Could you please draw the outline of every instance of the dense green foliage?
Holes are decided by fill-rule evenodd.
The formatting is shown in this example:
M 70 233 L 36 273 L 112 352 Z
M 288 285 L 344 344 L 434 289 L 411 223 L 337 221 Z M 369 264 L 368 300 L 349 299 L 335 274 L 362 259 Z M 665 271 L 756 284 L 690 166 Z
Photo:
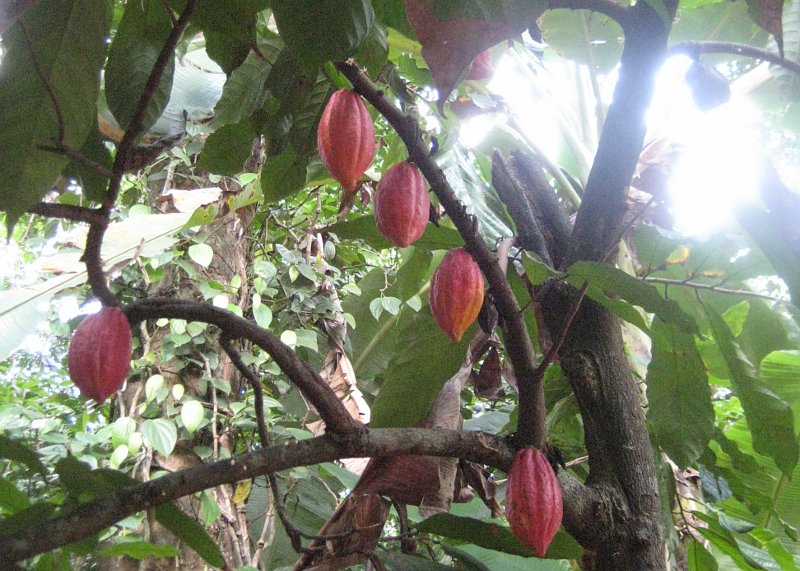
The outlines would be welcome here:
M 621 30 L 607 15 L 550 9 L 534 24 L 545 5 L 534 0 L 432 2 L 441 18 L 457 18 L 468 49 L 484 51 L 482 30 L 503 28 L 492 50 L 496 70 L 516 62 L 514 78 L 552 118 L 553 129 L 539 131 L 484 80 L 464 80 L 467 69 L 454 63 L 455 91 L 437 102 L 442 85 L 399 0 L 302 1 L 298 0 L 200 0 L 155 83 L 150 75 L 189 1 L 38 1 L 3 28 L 0 81 L 0 217 L 7 231 L 0 255 L 0 536 L 24 530 L 123 487 L 268 446 L 259 440 L 254 391 L 220 348 L 218 328 L 205 322 L 160 317 L 135 326 L 132 371 L 124 391 L 103 406 L 81 399 L 65 373 L 68 338 L 83 315 L 96 309 L 85 266 L 86 225 L 77 219 L 118 191 L 102 243 L 102 265 L 111 291 L 122 305 L 160 295 L 213 304 L 271 331 L 317 372 L 328 367 L 331 354 L 351 365 L 374 427 L 409 427 L 425 418 L 443 386 L 460 371 L 477 324 L 455 345 L 436 327 L 427 299 L 431 275 L 447 251 L 465 244 L 450 215 L 443 214 L 412 247 L 394 249 L 374 225 L 370 195 L 385 168 L 410 157 L 402 138 L 372 106 L 378 153 L 351 205 L 342 205 L 341 189 L 320 162 L 316 147 L 317 123 L 330 93 L 350 83 L 335 64 L 352 57 L 402 111 L 419 122 L 432 155 L 492 250 L 520 229 L 492 184 L 492 154 L 520 150 L 547 158 L 547 178 L 567 215 L 575 214 L 589 174 L 621 49 Z M 556 336 L 542 335 L 531 292 L 549 279 L 570 284 L 618 316 L 655 449 L 670 563 L 693 569 L 800 569 L 800 468 L 797 461 L 800 412 L 800 250 L 797 246 L 797 194 L 742 205 L 736 219 L 710 237 L 682 235 L 670 219 L 668 185 L 644 180 L 647 167 L 668 172 L 677 148 L 654 128 L 640 162 L 630 212 L 616 265 L 584 260 L 560 269 L 515 246 L 507 274 L 540 359 Z M 298 557 L 275 511 L 266 476 L 221 485 L 125 518 L 102 532 L 25 561 L 29 569 L 106 568 L 147 557 L 183 558 L 193 549 L 196 566 L 289 569 Z M 562 528 L 544 560 L 534 559 L 490 508 L 495 486 L 502 499 L 505 473 L 492 467 L 485 489 L 437 515 L 409 506 L 414 547 L 396 539 L 406 524 L 393 509 L 377 554 L 387 569 L 570 569 L 581 560 L 581 547 Z M 785 182 L 800 161 L 800 79 L 788 69 L 735 55 L 703 55 L 732 82 L 766 74 L 747 95 L 763 118 L 758 136 Z M 687 41 L 739 42 L 777 55 L 776 39 L 759 26 L 775 3 L 681 1 L 669 45 Z M 312 439 L 318 414 L 273 357 L 254 343 L 242 342 L 238 353 L 260 380 L 271 445 Z M 296 467 L 279 474 L 287 516 L 305 534 L 316 535 L 359 477 L 336 462 Z M 561 367 L 553 362 L 544 374 L 547 436 L 579 481 L 588 475 L 583 418 Z M 509 436 L 517 431 L 518 399 L 501 329 L 493 343 L 503 357 L 502 385 L 491 396 L 468 383 L 460 393 L 464 429 Z M 782 46 L 786 60 L 800 63 L 800 0 L 783 3 Z M 142 135 L 128 166 L 113 162 L 119 148 Z M 479 144 L 465 144 L 469 127 L 485 131 Z M 544 44 L 520 38 L 528 27 L 543 34 Z M 41 205 L 79 207 L 64 216 Z M 158 521 L 181 541 L 156 533 Z M 477 378 L 482 358 L 470 363 Z

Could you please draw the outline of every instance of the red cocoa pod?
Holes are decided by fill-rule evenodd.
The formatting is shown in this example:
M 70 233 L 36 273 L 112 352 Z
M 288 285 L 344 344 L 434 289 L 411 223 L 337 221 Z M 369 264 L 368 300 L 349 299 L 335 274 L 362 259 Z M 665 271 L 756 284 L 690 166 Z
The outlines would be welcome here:
M 429 301 L 434 318 L 441 329 L 455 342 L 459 342 L 467 329 L 477 318 L 484 299 L 484 281 L 480 269 L 469 253 L 463 247 L 448 252 L 434 273 L 431 282 Z
M 84 396 L 94 399 L 99 405 L 121 388 L 129 372 L 132 352 L 131 329 L 125 313 L 118 307 L 104 307 L 101 311 L 85 318 L 76 329 L 70 342 L 68 352 L 68 370 L 71 379 Z
M 346 89 L 341 89 L 333 94 L 325 107 L 318 126 L 318 149 L 323 162 L 333 176 L 345 189 L 346 194 L 353 194 L 360 178 L 373 161 L 375 150 L 375 138 L 373 122 L 366 107 L 358 94 Z
M 476 56 L 471 65 L 467 77 L 468 80 L 483 80 L 491 78 L 494 72 L 491 50 L 487 49 Z
M 517 451 L 508 475 L 505 500 L 505 511 L 512 531 L 519 541 L 528 547 L 539 557 L 544 557 L 553 538 L 561 525 L 563 514 L 563 502 L 557 478 L 546 456 L 537 448 L 524 448 Z
M 393 165 L 384 173 L 374 196 L 374 212 L 376 224 L 380 233 L 396 246 L 405 247 L 415 242 L 423 234 L 428 222 L 430 206 L 429 195 L 423 178 L 417 167 L 408 162 L 402 162 Z

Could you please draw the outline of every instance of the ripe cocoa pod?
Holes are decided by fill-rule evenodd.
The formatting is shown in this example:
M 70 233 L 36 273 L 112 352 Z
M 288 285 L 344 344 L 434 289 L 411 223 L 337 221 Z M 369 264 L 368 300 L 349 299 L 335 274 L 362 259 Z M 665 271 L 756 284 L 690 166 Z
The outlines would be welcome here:
M 85 318 L 78 326 L 70 342 L 68 352 L 68 370 L 71 379 L 80 390 L 82 395 L 94 399 L 99 405 L 121 388 L 129 372 L 132 351 L 131 332 L 128 320 L 124 312 L 118 307 L 104 307 L 101 311 Z
M 563 515 L 563 503 L 557 478 L 546 456 L 537 448 L 524 448 L 517 451 L 508 475 L 505 500 L 505 511 L 512 531 L 519 541 L 528 547 L 539 557 L 544 557 L 548 547 L 561 524 Z
M 402 162 L 393 165 L 385 172 L 377 188 L 374 198 L 374 214 L 377 227 L 380 233 L 396 246 L 405 247 L 415 242 L 423 233 L 428 222 L 430 202 L 423 178 L 417 167 L 408 162 Z
M 494 72 L 491 50 L 487 49 L 476 56 L 471 65 L 467 77 L 468 80 L 482 80 L 491 78 Z
M 432 277 L 429 301 L 434 318 L 441 329 L 455 342 L 459 342 L 467 329 L 476 319 L 482 305 L 484 296 L 484 281 L 480 269 L 469 253 L 461 247 L 447 253 Z
M 373 160 L 375 152 L 375 139 L 373 123 L 369 113 L 359 95 L 346 89 L 341 89 L 333 94 L 325 107 L 318 126 L 318 149 L 323 162 L 333 177 L 343 186 L 346 195 L 352 195 L 360 179 Z

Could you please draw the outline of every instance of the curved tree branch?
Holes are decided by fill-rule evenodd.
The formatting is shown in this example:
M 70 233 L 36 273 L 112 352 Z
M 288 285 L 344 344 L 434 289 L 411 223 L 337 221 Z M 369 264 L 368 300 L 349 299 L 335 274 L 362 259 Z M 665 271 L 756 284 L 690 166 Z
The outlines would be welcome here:
M 257 325 L 226 310 L 203 303 L 167 298 L 147 298 L 130 304 L 125 311 L 132 326 L 143 320 L 163 317 L 185 319 L 189 321 L 199 321 L 215 325 L 223 331 L 224 336 L 231 339 L 246 338 L 270 354 L 281 369 L 316 409 L 326 424 L 327 431 L 342 434 L 363 430 L 364 426 L 353 419 L 335 393 L 306 362 L 301 359 L 286 345 L 273 334 Z
M 800 75 L 800 63 L 790 60 L 779 55 L 761 48 L 732 42 L 710 41 L 689 41 L 672 46 L 669 51 L 672 54 L 685 54 L 690 56 L 696 58 L 702 54 L 711 53 L 724 53 L 742 56 L 775 64 Z
M 542 447 L 546 437 L 544 397 L 542 384 L 536 381 L 535 353 L 521 310 L 508 281 L 495 256 L 489 249 L 478 232 L 476 219 L 468 213 L 453 191 L 444 174 L 428 151 L 416 120 L 403 114 L 383 93 L 375 84 L 354 65 L 344 63 L 337 66 L 353 85 L 354 89 L 374 106 L 396 130 L 408 149 L 409 159 L 417 165 L 465 241 L 467 249 L 478 264 L 489 283 L 498 310 L 504 321 L 506 346 L 519 386 L 519 417 L 517 438 L 518 444 Z
M 417 454 L 435 456 L 455 456 L 479 463 L 507 469 L 513 458 L 513 451 L 501 438 L 481 432 L 464 432 L 436 429 L 407 428 L 364 430 L 343 439 L 328 435 L 284 445 L 278 445 L 232 458 L 172 473 L 145 483 L 117 490 L 110 494 L 76 507 L 57 517 L 0 537 L 0 549 L 4 563 L 16 562 L 74 542 L 98 532 L 135 513 L 205 489 L 294 467 L 331 461 L 345 457 L 383 457 L 401 454 Z

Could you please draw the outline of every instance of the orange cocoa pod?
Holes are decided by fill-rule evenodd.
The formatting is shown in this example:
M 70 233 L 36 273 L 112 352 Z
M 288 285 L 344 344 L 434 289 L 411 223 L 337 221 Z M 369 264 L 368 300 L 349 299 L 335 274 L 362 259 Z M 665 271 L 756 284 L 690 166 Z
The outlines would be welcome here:
M 524 448 L 517 451 L 508 475 L 505 500 L 505 512 L 512 531 L 519 541 L 528 547 L 539 557 L 544 557 L 553 538 L 561 525 L 563 514 L 563 503 L 557 478 L 546 456 L 537 448 Z
M 369 113 L 359 95 L 347 89 L 341 89 L 333 94 L 325 107 L 318 126 L 318 149 L 323 162 L 333 177 L 343 186 L 346 195 L 352 195 L 360 178 L 373 161 L 375 150 L 375 138 L 373 122 Z
M 484 295 L 484 281 L 480 269 L 469 253 L 463 247 L 448 252 L 434 273 L 431 282 L 429 301 L 434 318 L 441 329 L 455 342 L 459 342 L 463 334 L 476 319 L 482 306 Z
M 377 188 L 374 198 L 374 214 L 377 227 L 380 233 L 396 246 L 405 247 L 413 243 L 424 233 L 429 217 L 430 201 L 423 177 L 416 166 L 408 162 L 402 162 L 393 165 L 385 172 Z
M 118 307 L 105 307 L 97 313 L 85 318 L 76 329 L 70 342 L 68 352 L 68 369 L 70 378 L 84 396 L 94 399 L 99 405 L 121 388 L 129 372 L 132 352 L 132 345 L 130 325 L 124 312 Z

